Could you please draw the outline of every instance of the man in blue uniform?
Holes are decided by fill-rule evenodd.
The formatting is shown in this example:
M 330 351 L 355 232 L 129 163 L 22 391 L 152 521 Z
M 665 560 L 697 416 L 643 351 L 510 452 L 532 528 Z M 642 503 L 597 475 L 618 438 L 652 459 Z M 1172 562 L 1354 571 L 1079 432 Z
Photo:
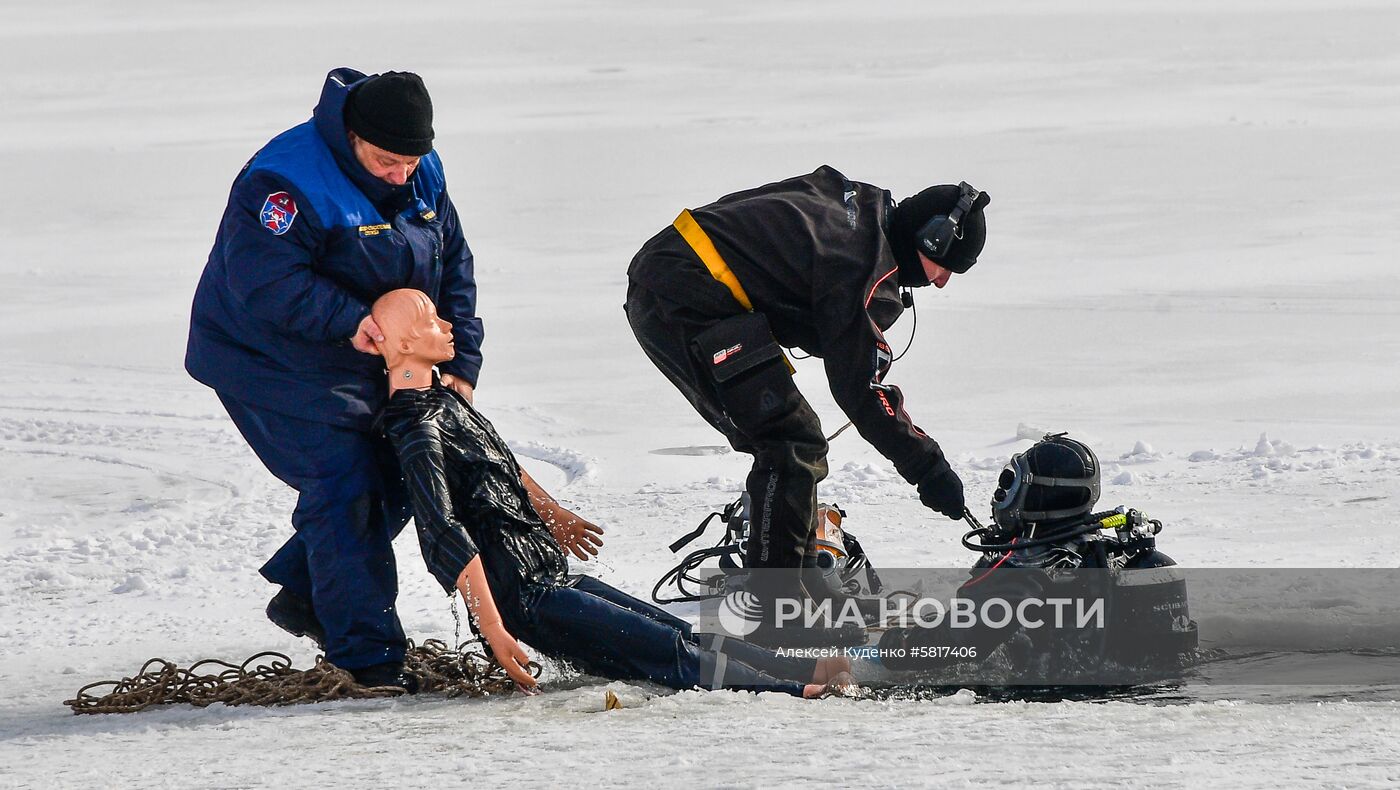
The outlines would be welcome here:
M 382 362 L 373 344 L 383 336 L 369 313 L 376 297 L 406 286 L 430 294 L 453 327 L 455 357 L 439 366 L 446 383 L 469 400 L 481 369 L 482 324 L 475 314 L 473 259 L 446 188 L 440 159 L 433 149 L 432 102 L 419 76 L 395 71 L 370 77 L 345 67 L 329 72 L 312 119 L 275 137 L 246 164 L 235 182 L 211 253 L 194 298 L 186 360 L 187 372 L 216 391 L 235 424 L 268 470 L 300 493 L 292 518 L 295 534 L 260 570 L 267 579 L 283 587 L 268 606 L 268 615 L 278 626 L 321 642 L 329 661 L 354 673 L 367 686 L 399 681 L 406 641 L 395 610 L 397 580 L 391 542 L 411 513 L 392 449 L 369 429 L 386 396 Z

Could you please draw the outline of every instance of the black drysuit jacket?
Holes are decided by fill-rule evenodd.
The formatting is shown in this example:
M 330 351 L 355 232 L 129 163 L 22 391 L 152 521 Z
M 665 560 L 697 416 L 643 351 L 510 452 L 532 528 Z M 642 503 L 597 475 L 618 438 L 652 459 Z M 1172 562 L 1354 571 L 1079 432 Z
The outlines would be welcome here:
M 756 311 L 766 315 L 777 342 L 823 359 L 833 397 L 858 430 L 911 484 L 947 465 L 940 447 L 907 414 L 900 389 L 882 383 L 893 357 L 883 334 L 903 312 L 897 279 L 898 267 L 885 232 L 893 202 L 888 190 L 850 180 L 829 165 L 808 174 L 729 195 L 690 212 L 739 281 Z M 743 311 L 729 290 L 715 279 L 697 254 L 680 260 L 673 256 L 647 255 L 645 247 L 627 271 L 631 282 L 673 303 L 721 318 Z

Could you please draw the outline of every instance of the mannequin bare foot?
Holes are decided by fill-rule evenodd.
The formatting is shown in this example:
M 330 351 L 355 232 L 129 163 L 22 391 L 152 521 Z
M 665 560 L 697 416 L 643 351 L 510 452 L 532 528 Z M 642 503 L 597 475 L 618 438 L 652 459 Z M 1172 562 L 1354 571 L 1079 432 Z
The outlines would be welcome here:
M 842 673 L 849 673 L 852 669 L 851 661 L 846 656 L 834 656 L 817 660 L 812 679 L 812 684 L 825 685 L 832 678 Z
M 855 679 L 848 671 L 842 671 L 833 676 L 825 683 L 820 684 L 816 683 L 808 684 L 804 687 L 803 698 L 813 699 L 835 694 L 838 695 L 845 694 L 858 687 Z

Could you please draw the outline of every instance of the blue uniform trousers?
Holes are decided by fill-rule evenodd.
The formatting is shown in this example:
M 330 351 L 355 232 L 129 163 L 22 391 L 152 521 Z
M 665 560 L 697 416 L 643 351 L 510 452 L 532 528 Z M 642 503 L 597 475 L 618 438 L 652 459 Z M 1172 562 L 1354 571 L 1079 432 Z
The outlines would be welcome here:
M 295 533 L 261 569 L 262 576 L 309 600 L 326 632 L 326 660 L 347 670 L 403 659 L 407 643 L 395 609 L 397 577 L 392 541 L 411 516 L 410 503 L 393 450 L 384 439 L 343 427 L 295 418 L 254 406 L 220 393 L 220 399 L 240 432 L 269 471 L 300 494 L 291 518 Z

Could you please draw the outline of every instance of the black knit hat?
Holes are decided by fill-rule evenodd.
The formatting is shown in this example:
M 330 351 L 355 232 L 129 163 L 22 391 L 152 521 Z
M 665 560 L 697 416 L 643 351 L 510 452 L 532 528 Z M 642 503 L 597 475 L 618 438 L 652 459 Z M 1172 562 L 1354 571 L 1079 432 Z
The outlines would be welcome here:
M 431 152 L 433 137 L 431 99 L 421 78 L 415 73 L 390 71 L 367 79 L 355 88 L 346 99 L 344 118 L 347 129 L 373 145 L 402 156 L 422 156 Z
M 934 217 L 949 214 L 957 205 L 963 189 L 956 185 L 941 185 L 928 188 L 900 202 L 890 213 L 887 236 L 899 267 L 898 281 L 904 286 L 920 286 L 929 284 L 929 280 L 919 259 L 918 234 Z M 983 191 L 960 223 L 961 236 L 954 239 L 946 255 L 933 261 L 957 274 L 965 273 L 975 263 L 985 243 L 986 225 L 983 210 L 991 198 Z

